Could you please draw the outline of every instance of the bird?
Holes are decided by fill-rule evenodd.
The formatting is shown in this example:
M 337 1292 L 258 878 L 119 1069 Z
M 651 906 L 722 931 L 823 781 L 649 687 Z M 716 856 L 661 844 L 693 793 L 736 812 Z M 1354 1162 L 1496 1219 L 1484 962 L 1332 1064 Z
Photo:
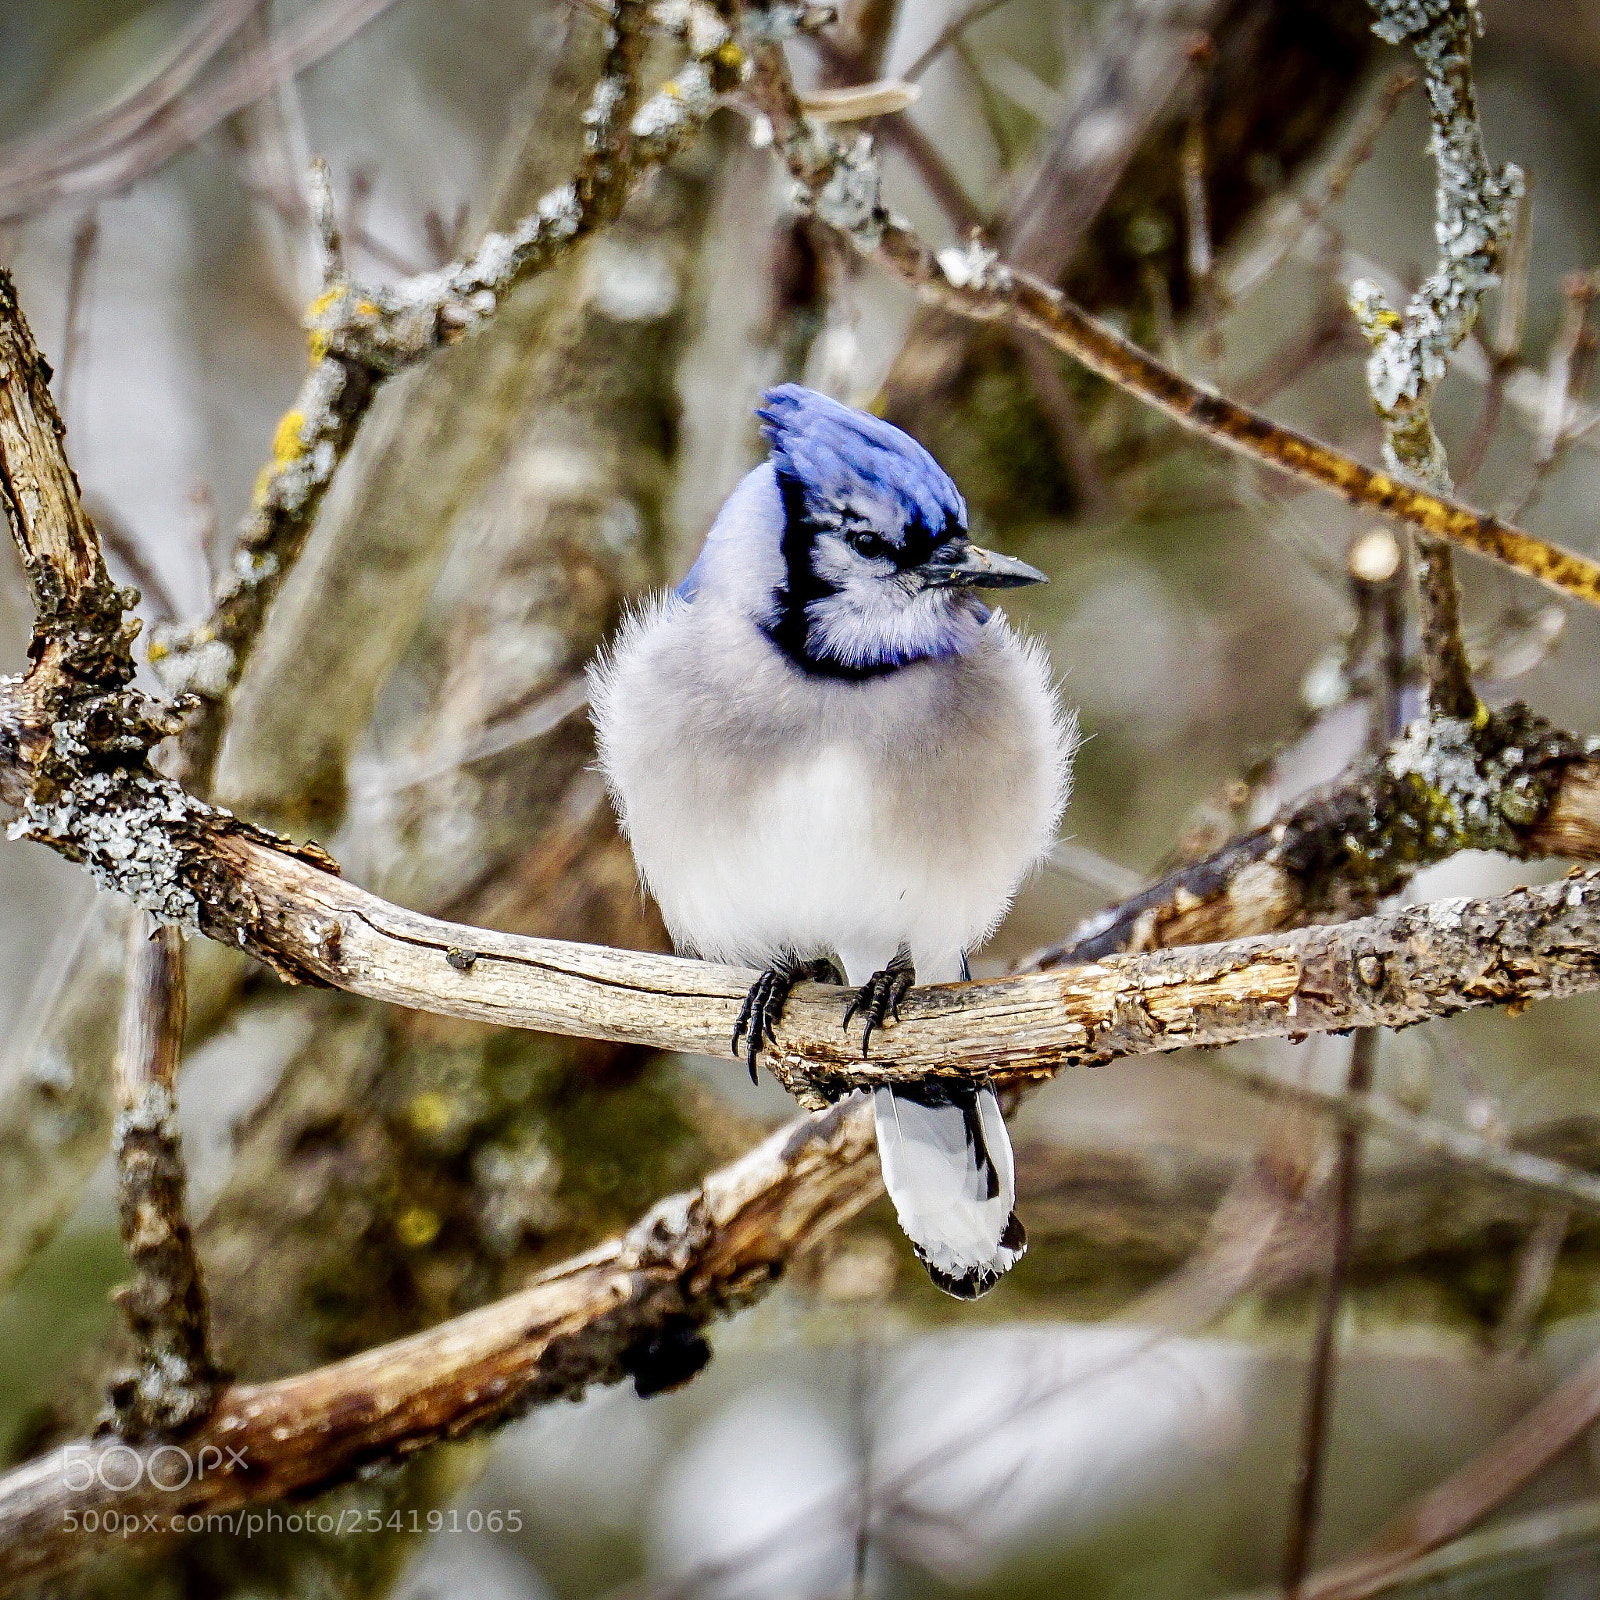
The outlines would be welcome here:
M 978 592 L 1045 582 L 1042 571 L 971 542 L 966 501 L 925 447 L 888 422 L 791 382 L 767 391 L 758 412 L 769 453 L 730 493 L 682 585 L 634 609 L 589 669 L 589 692 L 600 766 L 640 874 L 681 954 L 759 969 L 730 1041 L 753 1075 L 793 986 L 807 978 L 852 988 L 842 1024 L 861 1018 L 863 1057 L 876 1031 L 892 1025 L 912 984 L 970 978 L 969 955 L 995 930 L 1020 884 L 1051 850 L 1069 791 L 1077 722 L 1059 703 L 1046 653 L 982 600 Z M 936 1285 L 961 1299 L 981 1296 L 1023 1255 L 1012 1147 L 991 1082 L 938 1075 L 872 1090 L 880 1166 L 900 1224 Z

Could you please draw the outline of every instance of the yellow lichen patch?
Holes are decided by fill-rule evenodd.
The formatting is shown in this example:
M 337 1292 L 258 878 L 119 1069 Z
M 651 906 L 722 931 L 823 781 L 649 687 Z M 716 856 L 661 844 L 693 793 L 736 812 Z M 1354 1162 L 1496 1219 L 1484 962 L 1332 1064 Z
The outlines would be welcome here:
M 410 1248 L 424 1248 L 436 1238 L 442 1226 L 442 1220 L 436 1212 L 426 1206 L 412 1205 L 400 1212 L 396 1218 L 396 1232 L 402 1243 Z
M 274 433 L 271 459 L 260 471 L 253 490 L 253 503 L 259 507 L 265 503 L 276 473 L 304 455 L 307 448 L 300 435 L 305 422 L 304 412 L 292 408 L 282 416 Z
M 315 365 L 326 355 L 328 347 L 327 333 L 316 324 L 337 302 L 345 292 L 343 285 L 335 285 L 316 297 L 308 304 L 304 321 L 308 331 L 308 347 L 311 364 Z
M 436 1091 L 425 1091 L 412 1099 L 408 1107 L 408 1117 L 415 1131 L 424 1134 L 439 1133 L 449 1126 L 451 1119 L 450 1103 L 444 1095 Z
M 305 453 L 306 447 L 300 435 L 305 422 L 305 414 L 297 409 L 290 409 L 281 418 L 274 433 L 272 447 L 273 465 L 278 466 L 287 465 Z

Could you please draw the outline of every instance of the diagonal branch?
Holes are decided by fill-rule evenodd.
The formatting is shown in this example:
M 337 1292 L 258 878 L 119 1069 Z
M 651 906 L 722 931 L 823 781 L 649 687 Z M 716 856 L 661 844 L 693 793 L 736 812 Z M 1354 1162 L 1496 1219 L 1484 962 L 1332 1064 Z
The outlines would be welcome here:
M 209 1420 L 185 1439 L 183 1448 L 100 1439 L 76 1441 L 0 1478 L 0 1587 L 65 1569 L 114 1539 L 206 1531 L 248 1532 L 244 1519 L 211 1521 L 233 1510 L 326 1488 L 375 1463 L 399 1460 L 428 1444 L 506 1421 L 531 1405 L 580 1397 L 589 1385 L 631 1379 L 644 1395 L 687 1381 L 710 1355 L 698 1331 L 707 1321 L 751 1304 L 778 1280 L 788 1260 L 870 1203 L 880 1193 L 870 1112 L 857 1103 L 788 1125 L 694 1191 L 663 1200 L 625 1235 L 549 1270 L 523 1291 L 422 1333 L 291 1378 L 224 1389 Z
M 1594 741 L 1580 741 L 1554 728 L 1519 703 L 1489 715 L 1479 726 L 1441 716 L 1417 725 L 1379 754 L 1284 808 L 1276 817 L 1088 919 L 1064 941 L 1036 952 L 1028 965 L 1046 967 L 1099 959 L 1115 952 L 1208 941 L 1362 914 L 1406 887 L 1417 871 L 1474 848 L 1526 859 L 1555 857 L 1600 861 L 1600 757 Z
M 691 46 L 690 62 L 645 103 L 639 104 L 638 76 L 649 12 L 644 0 L 618 0 L 611 14 L 605 62 L 585 116 L 586 150 L 572 181 L 545 195 L 525 218 L 504 232 L 490 233 L 468 259 L 379 288 L 356 283 L 333 261 L 322 293 L 307 310 L 311 365 L 294 403 L 281 419 L 249 513 L 240 529 L 233 573 L 211 616 L 196 628 L 159 630 L 150 654 L 168 690 L 219 703 L 239 679 L 244 659 L 287 570 L 299 553 L 337 468 L 345 458 L 380 386 L 391 377 L 486 324 L 516 286 L 553 266 L 582 241 L 609 224 L 645 177 L 687 145 L 713 111 L 720 93 L 736 84 L 743 59 L 716 7 L 702 0 L 685 7 L 682 29 Z M 204 712 L 192 719 L 184 741 L 184 770 L 204 788 L 222 735 L 221 718 Z
M 1600 605 L 1600 563 L 1530 535 L 1520 528 L 1380 472 L 1185 378 L 1045 282 L 1003 264 L 976 239 L 965 249 L 934 253 L 909 226 L 889 212 L 881 199 L 877 164 L 866 141 L 847 149 L 803 116 L 780 49 L 760 44 L 754 51 L 756 95 L 778 134 L 777 145 L 816 215 L 876 258 L 924 299 L 973 320 L 996 321 L 1037 334 L 1081 364 L 1210 441 L 1427 534 L 1465 547 L 1592 605 Z

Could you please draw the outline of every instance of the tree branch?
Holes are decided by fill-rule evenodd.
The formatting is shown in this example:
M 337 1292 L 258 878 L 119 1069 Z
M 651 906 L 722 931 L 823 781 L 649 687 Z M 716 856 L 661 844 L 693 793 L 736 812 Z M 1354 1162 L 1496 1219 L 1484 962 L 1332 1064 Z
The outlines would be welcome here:
M 872 1201 L 880 1191 L 870 1110 L 859 1102 L 785 1127 L 694 1191 L 663 1200 L 628 1233 L 542 1274 L 528 1289 L 427 1331 L 285 1380 L 225 1389 L 208 1421 L 175 1447 L 95 1439 L 76 1442 L 0 1477 L 0 1586 L 56 1573 L 125 1536 L 248 1529 L 243 1519 L 208 1523 L 206 1517 L 332 1486 L 373 1463 L 403 1458 L 428 1444 L 508 1420 L 532 1405 L 581 1396 L 589 1385 L 632 1378 L 640 1393 L 655 1393 L 691 1378 L 710 1354 L 697 1332 L 703 1323 L 752 1303 L 776 1282 L 788 1260 Z
M 1499 267 L 1525 187 L 1521 171 L 1509 164 L 1497 174 L 1488 164 L 1477 113 L 1471 63 L 1471 35 L 1477 13 L 1459 0 L 1424 8 L 1373 0 L 1374 32 L 1391 43 L 1411 42 L 1423 70 L 1432 118 L 1437 173 L 1435 234 L 1442 252 L 1439 267 L 1419 288 L 1402 315 L 1393 310 L 1378 283 L 1362 278 L 1350 286 L 1350 305 L 1374 350 L 1367 367 L 1368 386 L 1385 431 L 1384 456 L 1389 468 L 1442 497 L 1454 493 L 1448 461 L 1431 419 L 1432 396 L 1451 355 L 1473 329 L 1487 291 L 1499 281 Z M 1478 711 L 1460 626 L 1459 594 L 1449 545 L 1419 530 L 1417 544 L 1422 644 L 1433 710 L 1449 717 L 1471 719 Z
M 184 1207 L 186 1182 L 174 1089 L 185 1024 L 184 946 L 177 928 L 152 926 L 142 913 L 131 920 L 128 932 L 128 964 L 116 1073 L 121 1104 L 112 1142 L 118 1168 L 118 1201 L 124 1245 L 134 1266 L 135 1279 L 115 1293 L 137 1342 L 137 1365 L 114 1376 L 109 1392 L 112 1423 L 122 1438 L 171 1437 L 201 1421 L 213 1406 L 222 1378 L 208 1354 L 208 1315 L 200 1266 Z
M 877 259 L 927 301 L 974 320 L 996 321 L 1036 333 L 1092 371 L 1216 444 L 1426 533 L 1465 547 L 1592 605 L 1600 605 L 1600 564 L 1481 512 L 1400 481 L 1191 382 L 1040 279 L 1003 264 L 977 240 L 964 250 L 931 251 L 913 230 L 887 210 L 880 196 L 878 169 L 868 143 L 860 141 L 848 150 L 803 116 L 779 48 L 764 44 L 754 47 L 756 96 L 777 130 L 779 149 L 817 216 Z
M 1479 727 L 1445 717 L 1418 724 L 1380 754 L 1288 806 L 1276 818 L 1085 921 L 1065 941 L 1035 953 L 1028 965 L 1043 967 L 1097 960 L 1110 953 L 1228 938 L 1361 914 L 1404 888 L 1418 870 L 1468 849 L 1490 850 L 1525 860 L 1551 856 L 1600 861 L 1600 748 L 1554 729 L 1526 707 L 1515 703 L 1491 715 Z
M 159 629 L 149 653 L 168 690 L 218 702 L 231 690 L 285 572 L 298 555 L 337 468 L 348 453 L 378 388 L 390 377 L 488 323 L 513 288 L 559 261 L 580 242 L 615 219 L 629 195 L 648 174 L 685 147 L 713 111 L 718 94 L 736 84 L 743 59 L 716 7 L 698 0 L 686 8 L 682 26 L 691 48 L 690 62 L 643 105 L 638 105 L 638 73 L 648 9 L 645 0 L 617 0 L 611 17 L 606 58 L 585 118 L 587 148 L 573 181 L 550 192 L 514 228 L 489 234 L 469 259 L 380 288 L 357 284 L 334 262 L 322 293 L 307 310 L 311 368 L 293 405 L 280 420 L 270 461 L 258 481 L 251 510 L 240 528 L 232 578 L 210 617 L 196 629 Z M 203 714 L 192 720 L 184 739 L 184 772 L 205 785 L 221 736 L 220 718 Z

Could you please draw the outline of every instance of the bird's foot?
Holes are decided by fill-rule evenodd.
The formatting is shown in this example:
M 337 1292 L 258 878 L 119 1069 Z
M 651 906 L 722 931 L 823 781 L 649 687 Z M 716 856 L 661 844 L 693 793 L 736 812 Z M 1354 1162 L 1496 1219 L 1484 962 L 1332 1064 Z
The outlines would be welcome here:
M 867 1057 L 871 1033 L 891 1018 L 898 1023 L 901 1003 L 916 981 L 915 969 L 909 950 L 903 947 L 886 967 L 873 974 L 854 996 L 844 1014 L 843 1025 L 847 1030 L 852 1018 L 859 1012 L 864 1018 L 862 1049 L 863 1060 Z
M 808 962 L 790 958 L 780 962 L 765 971 L 747 993 L 733 1031 L 731 1049 L 735 1058 L 741 1054 L 741 1037 L 746 1041 L 745 1057 L 753 1084 L 757 1081 L 757 1055 L 765 1042 L 776 1043 L 775 1029 L 791 991 L 799 983 L 806 980 L 840 983 L 844 981 L 834 962 L 825 958 Z

